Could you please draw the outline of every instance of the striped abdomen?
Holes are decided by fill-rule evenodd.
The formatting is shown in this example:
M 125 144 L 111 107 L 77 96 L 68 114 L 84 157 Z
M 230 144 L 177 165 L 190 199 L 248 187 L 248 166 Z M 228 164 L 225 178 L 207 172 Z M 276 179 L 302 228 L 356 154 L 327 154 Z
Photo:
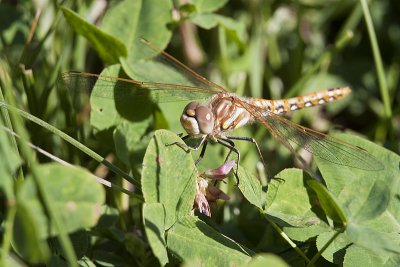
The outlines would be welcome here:
M 252 104 L 266 109 L 271 112 L 279 115 L 287 112 L 309 107 L 311 107 L 324 104 L 338 100 L 348 95 L 352 90 L 348 87 L 337 87 L 320 91 L 307 94 L 307 95 L 285 99 L 275 100 L 258 99 L 258 98 L 249 99 L 248 102 Z

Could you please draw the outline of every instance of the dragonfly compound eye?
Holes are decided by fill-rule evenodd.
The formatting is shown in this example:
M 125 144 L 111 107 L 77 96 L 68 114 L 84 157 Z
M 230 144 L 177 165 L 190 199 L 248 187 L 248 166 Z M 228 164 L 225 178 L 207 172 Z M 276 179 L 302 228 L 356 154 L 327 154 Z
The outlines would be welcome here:
M 185 108 L 183 112 L 186 115 L 190 117 L 195 117 L 196 113 L 196 109 L 199 105 L 199 103 L 195 102 L 190 102 Z
M 196 135 L 200 134 L 200 131 L 198 123 L 195 117 L 196 115 L 196 109 L 198 105 L 199 107 L 199 103 L 195 102 L 190 102 L 185 108 L 180 119 L 181 124 L 188 134 L 193 136 Z
M 208 134 L 212 133 L 214 126 L 214 118 L 213 114 L 210 109 L 207 106 L 203 105 L 199 105 L 196 109 L 196 119 L 198 123 L 200 130 L 200 132 L 204 134 Z
M 196 102 L 190 102 L 185 108 L 183 112 L 180 120 L 183 127 L 189 135 L 208 134 L 212 133 L 214 126 L 214 116 L 209 107 L 205 105 L 201 105 Z

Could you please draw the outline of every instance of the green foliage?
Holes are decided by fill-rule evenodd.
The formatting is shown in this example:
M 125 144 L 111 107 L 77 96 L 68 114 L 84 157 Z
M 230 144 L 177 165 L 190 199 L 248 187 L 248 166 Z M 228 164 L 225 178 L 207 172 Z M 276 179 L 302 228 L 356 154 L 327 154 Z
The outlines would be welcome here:
M 39 7 L 35 1 L 20 1 L 0 4 L 0 226 L 0 266 L 198 266 L 397 266 L 400 261 L 400 185 L 399 68 L 400 28 L 396 18 L 400 6 L 394 1 L 359 1 L 261 1 L 193 0 L 185 3 L 169 0 L 107 1 L 107 6 L 101 6 L 99 1 L 63 1 L 63 7 L 51 0 L 34 16 Z M 233 132 L 238 136 L 255 137 L 268 166 L 260 167 L 256 146 L 247 142 L 235 142 L 242 158 L 235 177 L 236 167 L 223 182 L 208 181 L 208 192 L 201 191 L 205 171 L 222 165 L 228 152 L 224 147 L 210 144 L 201 163 L 194 164 L 201 151 L 187 150 L 185 143 L 194 147 L 200 140 L 182 139 L 177 134 L 182 132 L 178 117 L 189 100 L 204 101 L 212 95 L 214 87 L 160 54 L 164 49 L 207 77 L 238 94 L 273 99 L 296 96 L 327 87 L 349 85 L 353 91 L 352 97 L 329 106 L 299 111 L 289 115 L 292 121 L 325 132 L 335 129 L 334 121 L 360 134 L 365 138 L 343 133 L 331 135 L 367 153 L 354 163 L 357 155 L 349 157 L 358 168 L 335 164 L 317 157 L 313 160 L 305 156 L 304 169 L 294 168 L 293 156 L 275 139 L 266 135 L 268 129 L 256 123 Z M 97 81 L 93 76 L 84 80 L 76 73 L 57 79 L 60 73 L 73 70 L 101 73 L 108 77 Z M 140 83 L 122 83 L 110 77 L 132 79 L 153 84 L 143 91 Z M 211 206 L 211 219 L 193 208 L 204 205 L 205 201 Z M 339 149 L 334 142 L 330 147 L 333 158 Z M 182 90 L 172 90 L 170 84 L 180 85 Z M 237 159 L 233 152 L 230 159 Z

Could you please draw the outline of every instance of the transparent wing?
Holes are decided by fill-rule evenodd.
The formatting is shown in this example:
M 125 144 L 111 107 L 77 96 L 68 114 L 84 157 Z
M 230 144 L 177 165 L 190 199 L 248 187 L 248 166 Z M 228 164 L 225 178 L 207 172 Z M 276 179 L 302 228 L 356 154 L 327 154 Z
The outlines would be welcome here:
M 90 92 L 92 97 L 97 97 L 114 99 L 117 101 L 123 101 L 142 102 L 145 100 L 149 100 L 160 103 L 165 102 L 204 99 L 209 97 L 217 92 L 214 90 L 202 88 L 194 86 L 162 83 L 145 82 L 134 80 L 81 72 L 68 72 L 62 74 L 59 84 L 70 91 L 77 92 L 85 91 Z
M 69 72 L 62 74 L 59 85 L 73 93 L 80 93 L 84 91 L 92 93 L 92 97 L 98 97 L 111 98 L 116 100 L 131 101 L 142 101 L 146 99 L 150 99 L 156 102 L 165 102 L 202 99 L 226 90 L 226 89 L 210 81 L 198 74 L 182 63 L 167 53 L 158 49 L 149 42 L 143 39 L 140 40 L 142 54 L 155 54 L 157 55 L 149 60 L 142 59 L 129 63 L 129 74 L 137 79 L 116 78 L 114 74 L 110 75 L 103 75 L 80 72 Z
M 383 166 L 380 162 L 363 149 L 336 138 L 332 137 L 302 126 L 296 124 L 284 118 L 256 106 L 241 101 L 242 106 L 247 110 L 270 131 L 272 135 L 285 145 L 292 153 L 296 154 L 295 150 L 293 149 L 292 144 L 296 144 L 316 156 L 335 164 L 371 171 L 381 170 Z

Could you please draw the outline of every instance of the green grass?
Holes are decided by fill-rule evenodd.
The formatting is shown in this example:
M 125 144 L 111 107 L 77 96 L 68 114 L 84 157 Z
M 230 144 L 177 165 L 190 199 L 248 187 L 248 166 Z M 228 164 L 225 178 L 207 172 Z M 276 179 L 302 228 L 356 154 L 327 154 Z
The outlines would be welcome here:
M 183 5 L 171 0 L 147 0 L 143 1 L 112 1 L 105 8 L 95 4 L 99 1 L 64 1 L 61 7 L 50 1 L 42 10 L 30 1 L 0 4 L 0 128 L 1 266 L 82 266 L 141 266 L 195 264 L 207 266 L 360 266 L 367 263 L 376 266 L 394 266 L 399 260 L 399 148 L 400 126 L 398 63 L 400 40 L 400 27 L 396 16 L 400 7 L 395 1 L 258 1 L 223 1 L 199 0 Z M 324 132 L 362 149 L 358 154 L 342 158 L 346 165 L 339 165 L 317 157 L 310 158 L 305 154 L 301 163 L 260 124 L 255 123 L 237 130 L 232 134 L 256 138 L 266 163 L 264 170 L 254 144 L 239 141 L 235 144 L 242 155 L 237 180 L 233 174 L 216 186 L 231 198 L 227 200 L 210 201 L 212 218 L 192 210 L 198 181 L 206 176 L 204 172 L 222 165 L 228 150 L 219 145 L 209 145 L 203 160 L 195 166 L 199 151 L 186 152 L 172 143 L 183 142 L 177 134 L 183 132 L 178 119 L 187 102 L 186 95 L 165 96 L 162 90 L 153 90 L 146 94 L 133 94 L 129 85 L 113 88 L 114 82 L 106 80 L 93 87 L 87 78 L 86 83 L 62 80 L 61 73 L 75 70 L 151 82 L 210 87 L 182 72 L 143 43 L 140 38 L 148 40 L 157 48 L 166 51 L 206 77 L 241 95 L 271 99 L 298 96 L 315 90 L 338 86 L 351 86 L 353 95 L 343 101 L 288 114 L 291 121 Z M 327 145 L 332 153 L 324 157 L 334 159 L 337 152 L 335 138 Z M 334 133 L 338 125 L 348 133 Z M 352 169 L 357 156 L 362 163 Z M 191 97 L 202 98 L 203 94 L 194 92 Z

